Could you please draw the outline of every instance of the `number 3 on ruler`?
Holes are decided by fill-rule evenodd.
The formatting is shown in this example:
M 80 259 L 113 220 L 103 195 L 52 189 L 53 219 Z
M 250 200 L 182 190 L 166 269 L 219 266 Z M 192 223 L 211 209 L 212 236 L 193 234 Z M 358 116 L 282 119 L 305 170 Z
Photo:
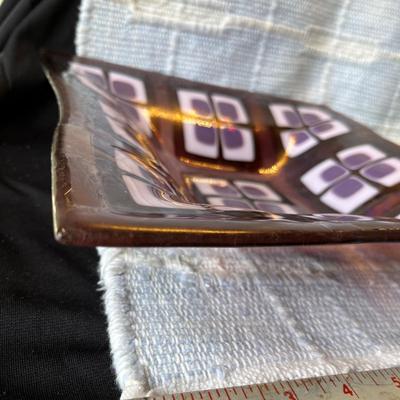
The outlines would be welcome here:
M 284 393 L 284 397 L 285 395 L 288 399 L 289 400 L 298 400 L 296 396 L 293 392 L 289 391 L 285 391 Z

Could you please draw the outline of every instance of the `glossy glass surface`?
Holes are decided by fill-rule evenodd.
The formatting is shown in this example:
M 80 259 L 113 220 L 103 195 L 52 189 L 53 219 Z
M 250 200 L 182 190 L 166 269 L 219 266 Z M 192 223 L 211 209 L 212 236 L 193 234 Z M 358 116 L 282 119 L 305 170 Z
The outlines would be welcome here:
M 91 60 L 46 54 L 43 59 L 47 74 L 56 92 L 60 107 L 60 122 L 54 139 L 52 160 L 55 233 L 58 240 L 68 244 L 93 245 L 221 246 L 353 242 L 362 241 L 394 241 L 400 239 L 400 147 L 385 140 L 361 125 L 325 107 L 269 96 L 202 84 Z

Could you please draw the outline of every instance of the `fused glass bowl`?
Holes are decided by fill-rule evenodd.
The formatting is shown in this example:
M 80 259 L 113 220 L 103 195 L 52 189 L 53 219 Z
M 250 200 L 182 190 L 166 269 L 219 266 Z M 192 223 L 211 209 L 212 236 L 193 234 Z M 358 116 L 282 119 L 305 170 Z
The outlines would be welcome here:
M 400 236 L 400 149 L 363 126 L 325 107 L 264 95 L 203 84 L 92 60 L 47 53 L 43 58 L 46 72 L 56 92 L 60 108 L 60 120 L 53 143 L 52 164 L 55 237 L 61 242 L 78 245 L 183 246 L 219 246 L 330 243 L 368 241 L 397 241 Z

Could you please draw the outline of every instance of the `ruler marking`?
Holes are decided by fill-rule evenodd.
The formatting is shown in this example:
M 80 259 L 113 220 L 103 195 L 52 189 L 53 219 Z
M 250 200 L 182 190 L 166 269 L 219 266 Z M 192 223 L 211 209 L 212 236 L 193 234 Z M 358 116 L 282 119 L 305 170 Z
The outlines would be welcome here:
M 392 371 L 394 371 L 394 368 L 390 368 L 391 373 L 397 378 L 399 379 L 399 377 L 395 374 L 397 373 Z
M 307 391 L 307 393 L 309 389 L 308 388 L 306 384 L 302 378 L 301 380 L 302 384 L 303 384 Z
M 357 372 L 355 370 L 354 374 L 357 378 L 360 383 L 363 384 L 363 382 L 360 378 Z
M 359 398 L 358 394 L 355 389 L 351 386 L 351 385 L 347 380 L 349 388 L 353 391 L 351 392 L 355 392 L 353 393 L 355 394 L 357 398 Z
M 298 397 L 296 392 L 292 386 L 289 380 L 288 383 L 287 381 L 289 387 L 290 387 L 291 390 L 294 394 L 297 400 Z
M 296 390 L 300 390 L 301 397 L 302 399 L 304 394 L 304 400 L 315 394 L 320 393 L 318 396 L 322 397 L 326 394 L 334 394 L 338 390 L 345 395 L 342 397 L 350 399 L 350 395 L 354 398 L 360 399 L 358 392 L 359 388 L 366 389 L 373 383 L 375 386 L 388 385 L 388 381 L 398 379 L 400 375 L 400 367 L 389 368 L 366 371 L 353 371 L 343 374 L 330 375 L 312 378 L 308 378 L 278 381 L 267 384 L 268 383 L 253 384 L 240 387 L 223 388 L 183 393 L 177 393 L 169 395 L 163 395 L 159 397 L 150 397 L 141 400 L 206 400 L 240 400 L 240 389 L 243 394 L 242 399 L 267 400 L 271 397 L 279 396 L 277 398 L 299 399 Z M 311 390 L 313 385 L 318 386 L 318 389 Z M 251 397 L 247 394 L 246 389 L 253 394 Z M 304 386 L 305 389 L 294 389 Z M 272 393 L 266 393 L 272 390 Z
M 368 377 L 369 375 L 371 379 L 375 384 L 376 385 L 378 386 L 378 384 L 373 377 L 372 374 L 369 373 L 369 371 L 367 371 Z
M 365 381 L 368 377 L 363 373 L 365 372 L 360 372 L 361 376 L 362 374 L 363 379 L 365 379 Z
M 385 380 L 386 378 L 386 377 L 380 369 L 379 372 L 382 376 Z
M 350 383 L 350 380 L 352 380 L 352 377 L 349 375 L 345 376 L 344 376 L 346 381 L 348 384 L 348 385 L 352 391 L 356 394 L 357 398 L 359 398 L 358 394 L 355 389 L 354 389 Z
M 358 397 L 358 395 L 351 385 L 350 380 L 352 380 L 352 377 L 349 375 L 345 375 L 344 377 L 346 382 L 347 382 L 349 387 L 354 391 L 357 397 Z
M 326 394 L 327 393 L 325 389 L 323 387 L 318 379 L 316 381 L 319 386 L 323 392 L 324 393 Z
M 266 400 L 263 393 L 262 392 L 261 388 L 260 388 L 258 384 L 257 387 L 263 399 L 264 400 Z
M 279 395 L 280 393 L 276 387 L 274 383 L 272 383 L 272 385 L 276 393 Z

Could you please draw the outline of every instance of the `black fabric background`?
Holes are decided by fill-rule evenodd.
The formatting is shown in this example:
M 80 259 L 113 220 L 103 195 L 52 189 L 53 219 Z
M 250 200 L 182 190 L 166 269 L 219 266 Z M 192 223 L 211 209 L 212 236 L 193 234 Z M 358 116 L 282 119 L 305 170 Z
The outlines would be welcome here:
M 106 330 L 106 322 L 101 303 L 101 294 L 97 289 L 97 257 L 94 249 L 75 248 L 58 245 L 53 239 L 50 188 L 50 143 L 58 117 L 55 97 L 40 68 L 38 50 L 43 47 L 72 52 L 79 0 L 6 0 L 0 8 L 0 399 L 117 399 L 120 395 L 114 381 Z

